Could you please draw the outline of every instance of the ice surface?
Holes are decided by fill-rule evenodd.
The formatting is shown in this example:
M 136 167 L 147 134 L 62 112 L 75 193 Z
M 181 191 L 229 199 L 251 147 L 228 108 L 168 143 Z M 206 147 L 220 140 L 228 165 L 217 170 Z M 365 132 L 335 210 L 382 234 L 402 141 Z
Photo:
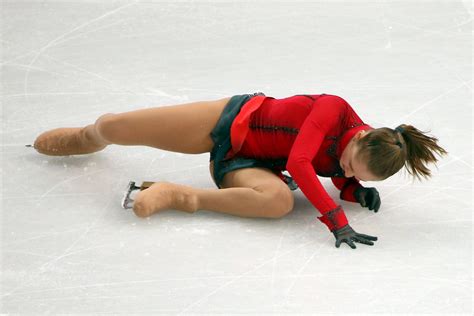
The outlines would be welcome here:
M 268 3 L 264 2 L 184 1 L 3 1 L 1 12 L 2 153 L 1 270 L 1 313 L 55 314 L 60 313 L 186 314 L 341 313 L 410 313 L 468 314 L 472 313 L 472 6 L 468 1 L 313 1 Z M 341 202 L 329 179 L 320 178 L 331 196 L 342 204 L 353 228 L 379 238 L 374 247 L 358 244 L 355 251 L 345 244 L 335 249 L 333 235 L 316 218 L 319 214 L 299 191 L 295 191 L 295 210 L 282 219 L 247 219 L 202 210 L 194 215 L 168 210 L 144 221 L 119 206 L 128 181 L 169 181 L 204 188 L 215 188 L 208 171 L 208 155 L 185 155 L 144 147 L 109 146 L 105 151 L 86 156 L 48 157 L 27 148 L 41 132 L 58 127 L 86 126 L 103 114 L 217 98 L 261 91 L 273 97 L 323 93 L 339 95 L 347 100 L 365 121 L 375 127 L 412 124 L 435 135 L 450 154 L 441 160 L 430 181 L 412 183 L 405 171 L 382 182 L 363 184 L 378 187 L 383 203 L 377 215 L 350 202 Z

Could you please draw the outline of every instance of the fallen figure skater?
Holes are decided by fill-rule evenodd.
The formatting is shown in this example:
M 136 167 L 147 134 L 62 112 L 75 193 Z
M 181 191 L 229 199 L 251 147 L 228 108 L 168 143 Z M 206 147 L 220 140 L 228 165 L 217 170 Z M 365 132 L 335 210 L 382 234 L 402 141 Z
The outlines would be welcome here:
M 294 200 L 292 190 L 299 188 L 322 215 L 318 218 L 335 235 L 337 248 L 343 241 L 355 250 L 355 242 L 373 246 L 378 237 L 358 233 L 349 224 L 343 209 L 328 194 L 316 176 L 329 177 L 338 189 L 342 200 L 360 203 L 362 207 L 378 212 L 382 203 L 377 188 L 361 186 L 360 181 L 382 181 L 395 174 L 404 166 L 412 176 L 430 178 L 431 174 L 425 163 L 437 163 L 434 152 L 441 156 L 448 153 L 437 144 L 438 138 L 428 136 L 411 125 L 402 124 L 394 129 L 386 127 L 374 128 L 363 122 L 351 106 L 341 97 L 327 94 L 311 95 L 306 94 L 277 99 L 258 92 L 214 100 L 150 108 L 116 114 L 108 113 L 101 116 L 91 125 L 75 128 L 58 128 L 42 133 L 35 141 L 33 147 L 40 153 L 52 156 L 60 156 L 90 154 L 102 150 L 111 144 L 148 146 L 169 151 L 190 154 L 210 153 L 210 173 L 218 189 L 203 189 L 167 182 L 145 182 L 139 187 L 130 182 L 122 203 L 124 208 L 132 208 L 129 204 L 133 201 L 133 212 L 140 217 L 146 217 L 168 208 L 193 213 L 199 210 L 208 210 L 246 217 L 281 218 L 293 210 Z M 133 190 L 139 191 L 134 200 L 129 197 Z M 283 175 L 286 170 L 291 176 Z

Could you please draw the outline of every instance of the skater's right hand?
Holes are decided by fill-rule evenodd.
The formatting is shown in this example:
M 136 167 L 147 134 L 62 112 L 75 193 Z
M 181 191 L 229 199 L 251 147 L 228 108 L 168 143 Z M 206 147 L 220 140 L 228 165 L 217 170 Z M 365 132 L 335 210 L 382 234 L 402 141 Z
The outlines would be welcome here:
M 343 242 L 347 243 L 352 249 L 357 249 L 353 241 L 369 245 L 375 245 L 372 241 L 376 241 L 378 237 L 358 233 L 354 231 L 352 227 L 348 224 L 338 229 L 333 231 L 333 233 L 336 239 L 336 243 L 335 245 L 338 249 L 340 245 Z

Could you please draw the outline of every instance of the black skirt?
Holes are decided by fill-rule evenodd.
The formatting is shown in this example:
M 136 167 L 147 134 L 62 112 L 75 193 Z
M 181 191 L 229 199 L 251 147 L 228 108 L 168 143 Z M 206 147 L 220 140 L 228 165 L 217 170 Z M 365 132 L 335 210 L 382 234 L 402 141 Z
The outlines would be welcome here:
M 221 183 L 226 173 L 235 170 L 244 168 L 259 167 L 267 168 L 275 171 L 284 169 L 287 159 L 265 160 L 242 157 L 236 157 L 225 160 L 225 157 L 232 146 L 231 143 L 230 134 L 231 126 L 235 118 L 240 113 L 241 107 L 254 96 L 259 95 L 265 95 L 261 92 L 256 93 L 252 94 L 235 95 L 231 97 L 224 109 L 215 127 L 211 133 L 211 137 L 214 142 L 214 146 L 210 154 L 210 161 L 214 161 L 214 181 L 218 188 L 221 188 Z

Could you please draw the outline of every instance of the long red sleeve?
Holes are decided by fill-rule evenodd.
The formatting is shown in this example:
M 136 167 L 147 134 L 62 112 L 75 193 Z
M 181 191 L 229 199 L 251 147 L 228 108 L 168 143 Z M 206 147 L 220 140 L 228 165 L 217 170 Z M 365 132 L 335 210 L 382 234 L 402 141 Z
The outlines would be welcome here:
M 340 198 L 343 200 L 354 202 L 358 202 L 357 201 L 354 196 L 354 193 L 357 188 L 359 188 L 363 187 L 358 180 L 354 177 L 349 178 L 331 177 L 331 179 L 334 185 L 341 191 L 340 194 Z
M 336 100 L 332 97 L 320 97 L 314 104 L 310 113 L 304 122 L 294 143 L 289 155 L 287 165 L 287 169 L 304 194 L 323 216 L 320 220 L 325 219 L 330 219 L 324 223 L 330 222 L 330 230 L 337 229 L 348 224 L 348 221 L 340 205 L 337 205 L 322 186 L 318 178 L 312 162 L 316 157 L 325 137 L 340 119 L 339 119 L 344 110 L 344 105 L 340 100 Z M 322 110 L 323 106 L 326 109 Z

